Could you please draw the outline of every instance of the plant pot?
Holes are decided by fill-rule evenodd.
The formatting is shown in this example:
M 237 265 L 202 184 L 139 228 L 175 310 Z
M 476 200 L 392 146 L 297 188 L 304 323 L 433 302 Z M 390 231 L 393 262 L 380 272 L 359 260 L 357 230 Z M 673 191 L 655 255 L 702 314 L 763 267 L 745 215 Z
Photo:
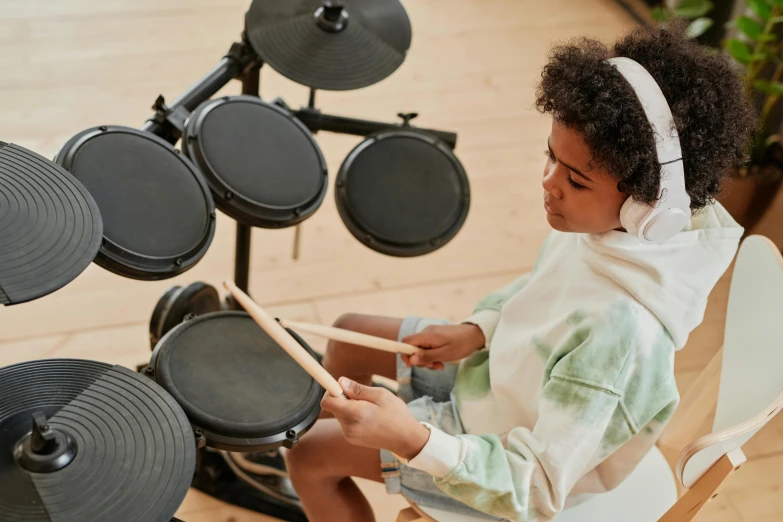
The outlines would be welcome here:
M 765 214 L 774 200 L 783 180 L 783 175 L 742 175 L 738 173 L 730 177 L 720 195 L 716 198 L 745 230 L 745 235 L 749 235 Z

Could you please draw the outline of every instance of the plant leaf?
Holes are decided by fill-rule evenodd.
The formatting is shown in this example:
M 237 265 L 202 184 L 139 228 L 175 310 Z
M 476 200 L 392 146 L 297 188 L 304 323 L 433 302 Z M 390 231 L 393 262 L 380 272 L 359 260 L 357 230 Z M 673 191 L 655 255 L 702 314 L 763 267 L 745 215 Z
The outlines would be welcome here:
M 778 50 L 776 42 L 767 43 L 769 42 L 764 42 L 757 44 L 753 52 L 753 60 L 759 60 L 778 61 Z
M 713 20 L 705 17 L 700 17 L 695 20 L 688 25 L 686 32 L 686 36 L 690 38 L 696 38 L 700 36 L 710 28 L 713 24 Z
M 674 14 L 682 18 L 697 18 L 705 15 L 711 11 L 714 6 L 710 0 L 683 0 L 674 10 Z
M 771 0 L 772 5 L 783 7 L 783 0 Z
M 736 19 L 737 26 L 739 30 L 750 38 L 754 40 L 758 40 L 762 35 L 763 29 L 762 25 L 756 21 L 746 16 L 742 16 Z
M 657 7 L 651 10 L 651 15 L 653 19 L 659 22 L 665 22 L 669 20 L 670 16 L 668 11 L 661 7 Z
M 731 39 L 726 43 L 727 50 L 734 59 L 743 64 L 749 63 L 753 58 L 751 51 L 747 44 L 745 42 L 735 39 Z
M 771 15 L 771 8 L 766 0 L 747 0 L 748 7 L 763 21 L 767 21 Z
M 758 80 L 754 82 L 754 88 L 766 94 L 779 96 L 783 94 L 783 83 L 779 82 L 772 82 L 764 80 Z
M 774 17 L 770 20 L 774 23 L 778 23 L 783 22 L 783 16 L 775 16 L 777 17 Z

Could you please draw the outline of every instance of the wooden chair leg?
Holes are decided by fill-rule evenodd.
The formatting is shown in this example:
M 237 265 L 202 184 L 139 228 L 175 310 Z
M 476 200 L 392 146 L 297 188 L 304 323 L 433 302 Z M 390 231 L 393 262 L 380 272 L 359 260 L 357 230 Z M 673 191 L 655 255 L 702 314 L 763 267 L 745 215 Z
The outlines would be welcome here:
M 724 455 L 689 489 L 658 522 L 689 522 L 700 512 L 704 505 L 717 495 L 717 491 L 728 478 L 735 471 L 747 460 L 740 448 L 735 448 Z
M 408 508 L 399 512 L 397 517 L 396 522 L 424 522 L 424 519 L 412 508 Z
M 438 522 L 430 517 L 414 503 L 409 501 L 410 507 L 404 510 L 399 513 L 396 522 Z

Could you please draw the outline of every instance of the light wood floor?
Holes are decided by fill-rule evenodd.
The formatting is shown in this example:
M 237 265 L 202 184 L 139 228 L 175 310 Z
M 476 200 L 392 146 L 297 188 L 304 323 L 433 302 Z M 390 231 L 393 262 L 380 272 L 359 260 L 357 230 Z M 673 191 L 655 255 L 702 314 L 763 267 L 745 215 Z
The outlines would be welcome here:
M 380 256 L 357 243 L 342 225 L 330 193 L 320 210 L 304 224 L 301 259 L 292 260 L 293 230 L 254 230 L 251 293 L 280 316 L 329 324 L 341 313 L 353 311 L 390 315 L 424 314 L 456 319 L 466 316 L 480 297 L 530 268 L 548 228 L 541 206 L 540 177 L 549 122 L 533 110 L 534 85 L 551 43 L 583 34 L 610 41 L 632 27 L 632 19 L 611 0 L 406 0 L 415 38 L 404 66 L 382 83 L 359 91 L 318 94 L 318 106 L 327 113 L 393 122 L 398 112 L 420 112 L 415 124 L 459 132 L 458 154 L 471 178 L 473 197 L 469 219 L 458 237 L 445 248 L 423 258 L 403 259 Z M 88 127 L 106 124 L 142 126 L 158 93 L 172 100 L 215 65 L 239 35 L 250 0 L 0 0 L 0 140 L 23 145 L 51 158 L 72 135 Z M 171 285 L 202 281 L 216 285 L 232 276 L 234 226 L 220 214 L 217 235 L 208 254 L 193 270 L 175 279 L 152 283 L 123 279 L 93 265 L 71 285 L 46 298 L 0 311 L 0 366 L 26 360 L 53 357 L 87 358 L 133 366 L 148 359 L 147 320 L 159 296 Z M 751 443 L 750 460 L 698 520 L 771 522 L 783 519 L 783 422 L 774 422 Z M 706 318 L 677 360 L 677 377 L 684 391 L 721 343 L 728 277 L 715 290 Z M 189 522 L 212 521 L 252 522 L 270 519 L 217 502 L 192 491 L 177 514 Z M 262 73 L 262 97 L 282 96 L 293 108 L 307 102 L 307 91 L 265 67 Z M 333 176 L 346 154 L 360 138 L 321 133 L 317 136 Z M 381 521 L 391 521 L 403 503 L 376 485 L 363 483 Z M 222 93 L 239 93 L 239 83 L 233 82 Z M 321 340 L 309 338 L 317 349 L 323 347 Z

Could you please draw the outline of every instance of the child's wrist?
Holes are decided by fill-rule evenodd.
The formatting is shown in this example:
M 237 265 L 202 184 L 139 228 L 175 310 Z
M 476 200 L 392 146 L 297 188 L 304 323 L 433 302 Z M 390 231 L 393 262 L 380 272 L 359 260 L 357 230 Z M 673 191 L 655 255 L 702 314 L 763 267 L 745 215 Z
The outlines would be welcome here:
M 484 333 L 481 328 L 477 325 L 472 323 L 464 323 L 473 327 L 471 330 L 471 344 L 476 347 L 477 350 L 481 348 L 485 345 L 486 341 Z
M 408 435 L 403 442 L 396 454 L 409 461 L 419 455 L 429 440 L 430 432 L 426 426 L 417 422 L 411 429 Z

